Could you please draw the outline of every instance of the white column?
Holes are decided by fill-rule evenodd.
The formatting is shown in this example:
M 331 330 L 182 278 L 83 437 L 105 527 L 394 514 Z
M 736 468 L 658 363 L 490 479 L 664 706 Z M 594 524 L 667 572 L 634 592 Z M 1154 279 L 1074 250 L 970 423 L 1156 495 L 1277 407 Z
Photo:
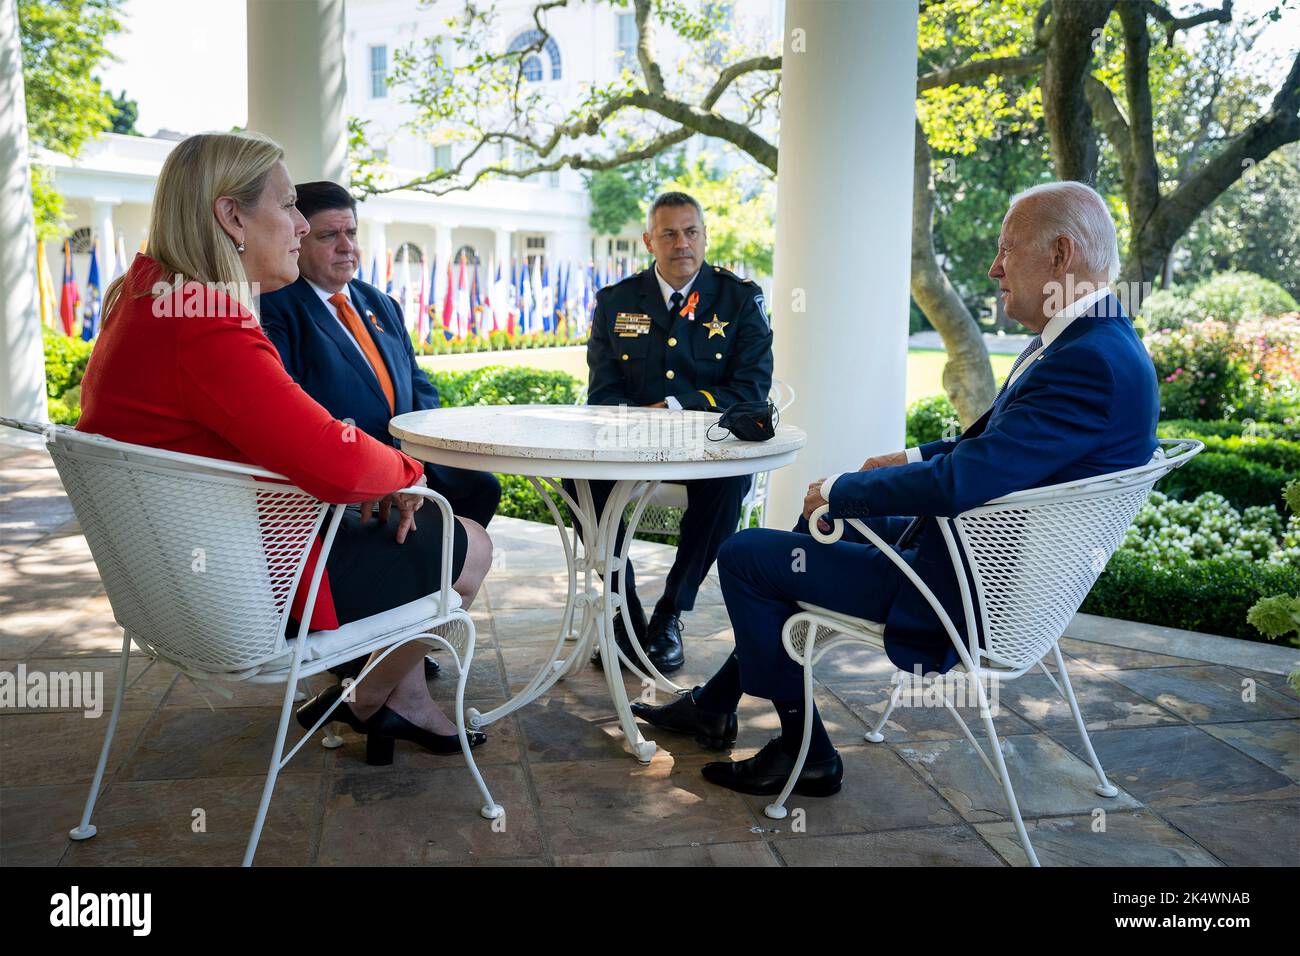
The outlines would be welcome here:
M 773 299 L 769 306 L 774 325 L 775 375 L 793 385 L 798 397 L 785 420 L 806 430 L 809 441 L 794 464 L 774 473 L 769 526 L 788 529 L 800 509 L 808 482 L 857 467 L 870 455 L 901 450 L 904 442 L 912 179 L 918 11 L 916 0 L 786 0 Z
M 497 263 L 504 263 L 503 271 L 508 273 L 511 248 L 512 230 L 501 228 L 493 229 L 494 245 L 493 254 Z
M 247 0 L 247 24 L 249 129 L 268 135 L 285 148 L 287 165 L 295 182 L 330 180 L 347 186 L 347 135 L 345 113 L 346 78 L 344 32 L 344 0 Z
M 435 248 L 434 252 L 438 265 L 438 280 L 435 286 L 438 297 L 437 301 L 441 307 L 446 290 L 446 284 L 447 266 L 451 261 L 454 250 L 452 235 L 453 229 L 451 225 L 435 224 Z M 453 262 L 452 272 L 453 280 L 456 273 Z
M 35 226 L 31 194 L 24 86 L 16 0 L 0 0 L 0 104 L 0 186 L 0 299 L 0 416 L 46 422 L 47 418 L 42 337 L 37 283 Z
M 116 260 L 115 242 L 116 234 L 113 217 L 113 211 L 118 202 L 114 200 L 106 200 L 96 199 L 93 206 L 92 219 L 95 237 L 98 241 L 99 255 L 98 259 L 101 283 L 101 294 L 113 277 Z

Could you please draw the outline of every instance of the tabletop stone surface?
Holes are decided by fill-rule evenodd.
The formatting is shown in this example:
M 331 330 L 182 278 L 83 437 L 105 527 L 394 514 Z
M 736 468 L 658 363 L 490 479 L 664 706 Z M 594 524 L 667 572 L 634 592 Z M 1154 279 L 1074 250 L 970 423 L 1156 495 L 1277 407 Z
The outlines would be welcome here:
M 467 406 L 417 411 L 394 417 L 389 430 L 398 439 L 421 446 L 482 455 L 568 461 L 680 462 L 758 459 L 794 452 L 805 444 L 806 434 L 795 426 L 778 425 L 775 437 L 765 442 L 740 441 L 719 427 L 711 430 L 715 437 L 728 436 L 720 441 L 709 440 L 710 426 L 718 422 L 719 414 L 681 410 L 596 406 L 537 405 Z

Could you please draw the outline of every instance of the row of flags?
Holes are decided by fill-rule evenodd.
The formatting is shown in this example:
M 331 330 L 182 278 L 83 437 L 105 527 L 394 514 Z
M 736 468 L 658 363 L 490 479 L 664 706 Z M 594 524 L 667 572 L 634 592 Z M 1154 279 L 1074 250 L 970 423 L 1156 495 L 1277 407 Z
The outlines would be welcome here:
M 79 333 L 83 340 L 90 341 L 96 337 L 100 327 L 102 291 L 107 284 L 101 277 L 99 247 L 99 240 L 93 240 L 84 300 L 74 275 L 70 239 L 63 242 L 63 267 L 61 285 L 56 290 L 44 241 L 37 241 L 37 270 L 40 314 L 42 325 L 71 337 Z M 124 274 L 126 259 L 123 235 L 119 233 L 116 239 L 113 274 L 107 278 L 109 283 Z
M 508 266 L 491 256 L 485 265 L 480 258 L 464 255 L 440 268 L 435 256 L 426 272 L 420 263 L 418 284 L 411 275 L 411 259 L 403 258 L 404 277 L 399 283 L 395 278 L 392 251 L 387 252 L 382 282 L 377 257 L 372 257 L 368 282 L 386 291 L 402 304 L 410 333 L 418 342 L 431 343 L 438 334 L 449 340 L 500 332 L 512 336 L 546 332 L 577 338 L 587 332 L 597 290 L 644 267 L 631 258 L 607 259 L 604 263 L 550 262 L 541 255 L 510 259 Z
M 410 258 L 403 258 L 404 276 L 400 285 L 395 282 L 392 251 L 387 252 L 382 285 L 377 258 L 372 258 L 368 282 L 392 295 L 402 304 L 409 333 L 420 343 L 432 343 L 438 334 L 449 340 L 504 331 L 508 336 L 548 333 L 577 338 L 587 333 L 597 291 L 649 265 L 630 258 L 554 263 L 539 255 L 510 260 L 508 267 L 490 257 L 485 268 L 477 255 L 472 262 L 462 252 L 457 263 L 447 262 L 442 277 L 435 256 L 427 273 L 420 264 L 418 286 L 412 279 Z M 38 242 L 37 263 L 41 321 L 44 326 L 89 341 L 96 337 L 100 328 L 103 281 L 100 272 L 99 240 L 93 240 L 84 300 L 74 276 L 70 240 L 63 243 L 62 285 L 56 290 L 43 241 Z M 123 235 L 116 237 L 113 280 L 124 273 L 126 260 Z M 443 290 L 439 308 L 437 289 Z

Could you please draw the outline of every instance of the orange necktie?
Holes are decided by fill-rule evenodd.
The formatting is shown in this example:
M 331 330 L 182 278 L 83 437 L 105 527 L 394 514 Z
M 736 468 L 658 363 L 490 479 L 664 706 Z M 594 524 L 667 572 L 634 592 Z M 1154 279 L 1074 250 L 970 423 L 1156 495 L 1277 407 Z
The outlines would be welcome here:
M 349 297 L 341 292 L 331 296 L 329 300 L 337 308 L 339 316 L 350 331 L 368 360 L 390 407 L 390 413 L 395 410 L 395 393 L 389 373 L 378 348 L 351 304 Z

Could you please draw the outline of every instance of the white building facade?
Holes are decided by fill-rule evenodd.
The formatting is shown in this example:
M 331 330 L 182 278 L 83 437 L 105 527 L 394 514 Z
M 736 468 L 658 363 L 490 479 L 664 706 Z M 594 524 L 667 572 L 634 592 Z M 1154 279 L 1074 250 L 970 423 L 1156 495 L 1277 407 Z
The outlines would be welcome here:
M 447 264 L 477 257 L 486 273 L 489 262 L 529 264 L 540 255 L 546 263 L 639 268 L 646 260 L 639 223 L 631 222 L 618 236 L 594 235 L 589 222 L 591 210 L 583 173 L 567 169 L 519 180 L 488 179 L 468 190 L 437 196 L 408 190 L 372 196 L 360 204 L 358 214 L 362 277 L 385 284 L 386 262 L 391 253 L 395 294 L 409 281 L 406 304 L 413 305 L 423 272 L 428 283 L 430 260 L 435 264 L 437 285 L 426 292 L 428 303 L 442 301 Z M 345 0 L 346 114 L 368 122 L 369 147 L 382 154 L 389 172 L 401 182 L 456 163 L 469 144 L 455 143 L 435 130 L 416 133 L 404 127 L 415 111 L 387 81 L 398 49 L 421 48 L 427 38 L 441 36 L 442 54 L 454 56 L 445 21 L 463 8 L 462 0 L 440 0 L 429 8 L 411 0 Z M 145 240 L 153 188 L 161 165 L 181 135 L 164 131 L 150 138 L 107 134 L 88 144 L 76 160 L 48 152 L 40 159 L 52 168 L 72 221 L 73 271 L 79 285 L 85 287 L 92 240 L 98 240 L 100 273 L 105 285 L 116 272 L 116 246 L 130 258 Z M 636 32 L 632 8 L 583 0 L 548 12 L 549 43 L 523 64 L 529 82 L 542 84 L 545 97 L 561 105 L 574 103 L 584 85 L 610 83 L 626 67 L 635 70 Z M 496 45 L 517 49 L 535 41 L 534 0 L 496 0 Z M 748 32 L 774 37 L 783 15 L 784 0 L 736 0 L 729 15 L 742 17 Z M 667 73 L 676 69 L 686 53 L 675 36 L 664 32 L 655 38 L 655 51 Z M 63 266 L 62 249 L 46 250 L 56 285 Z M 688 156 L 707 146 L 696 138 L 688 142 Z M 250 89 L 250 99 L 268 92 Z

